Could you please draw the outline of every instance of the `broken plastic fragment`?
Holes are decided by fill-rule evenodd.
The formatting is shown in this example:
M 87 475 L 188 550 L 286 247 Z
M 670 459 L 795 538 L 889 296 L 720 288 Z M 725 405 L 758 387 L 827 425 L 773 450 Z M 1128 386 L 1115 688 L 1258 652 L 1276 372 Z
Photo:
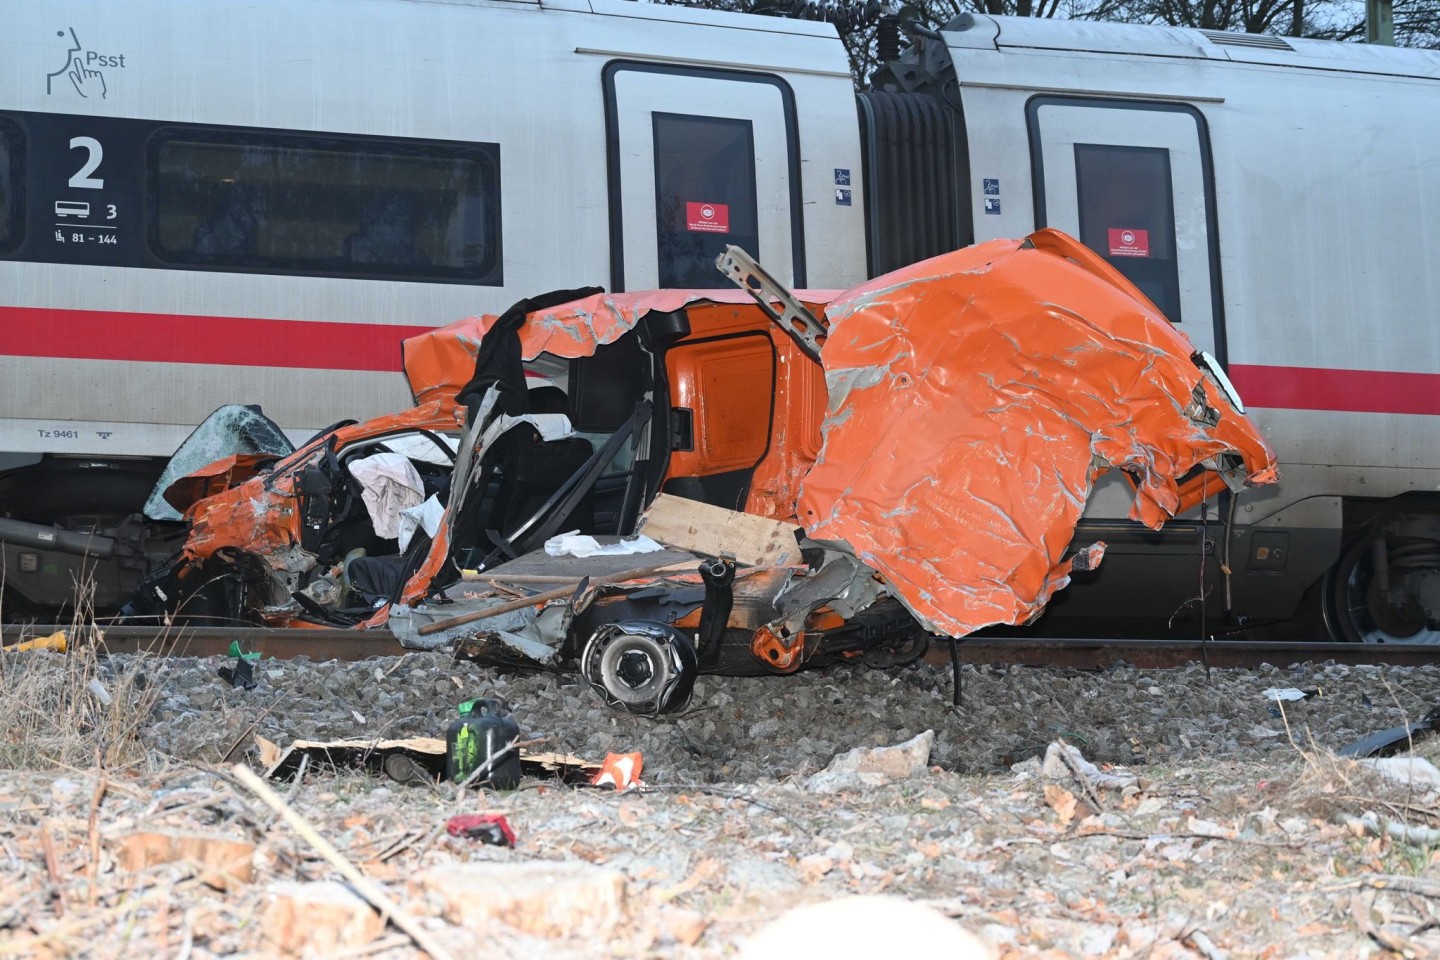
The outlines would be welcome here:
M 516 840 L 516 835 L 503 814 L 469 814 L 453 816 L 446 823 L 446 831 L 450 836 L 477 839 L 487 844 L 505 847 L 514 847 Z
M 640 752 L 622 754 L 608 753 L 600 770 L 591 781 L 594 786 L 613 785 L 618 792 L 642 785 L 640 777 L 643 767 L 643 758 Z
M 1267 699 L 1278 702 L 1291 702 L 1298 701 L 1321 695 L 1323 691 L 1319 689 L 1303 690 L 1296 688 L 1268 688 L 1261 693 Z

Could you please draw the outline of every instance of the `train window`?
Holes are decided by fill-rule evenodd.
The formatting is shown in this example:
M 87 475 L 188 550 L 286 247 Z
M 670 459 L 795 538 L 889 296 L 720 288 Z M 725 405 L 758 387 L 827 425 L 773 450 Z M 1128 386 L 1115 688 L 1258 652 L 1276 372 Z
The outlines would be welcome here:
M 753 125 L 750 120 L 657 113 L 653 113 L 659 286 L 663 288 L 726 288 L 730 282 L 715 269 L 714 262 L 727 244 L 735 244 L 760 259 Z
M 1083 244 L 1098 253 L 1145 294 L 1173 323 L 1181 322 L 1178 268 L 1169 151 L 1161 148 L 1084 144 L 1075 144 L 1080 237 Z
M 498 153 L 497 145 L 422 144 L 318 139 L 256 132 L 224 133 L 169 128 L 151 139 L 150 164 L 154 201 L 150 237 L 156 256 L 168 262 L 213 267 L 365 277 L 447 279 L 497 285 L 501 283 Z
M 6 119 L 0 117 L 0 252 L 11 250 L 18 245 L 22 237 L 21 223 L 23 206 L 20 194 L 21 184 L 21 160 L 22 142 L 18 129 Z

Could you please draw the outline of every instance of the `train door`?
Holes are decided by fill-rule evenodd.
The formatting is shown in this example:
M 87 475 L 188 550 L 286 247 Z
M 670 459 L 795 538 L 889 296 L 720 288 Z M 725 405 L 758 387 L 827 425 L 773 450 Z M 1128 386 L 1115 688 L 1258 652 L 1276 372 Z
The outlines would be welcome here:
M 1027 106 L 1037 227 L 1053 226 L 1077 237 L 1129 279 L 1199 348 L 1225 361 L 1213 180 L 1205 119 L 1189 105 L 1037 95 Z M 1218 538 L 1204 520 L 1218 518 L 1216 501 L 1177 519 L 1156 533 L 1126 518 L 1135 492 L 1121 474 L 1112 470 L 1098 481 L 1074 537 L 1077 545 L 1102 539 L 1107 545 L 1106 561 L 1096 573 L 1076 575 L 1088 588 L 1063 592 L 1052 605 L 1053 619 L 1071 616 L 1103 620 L 1120 602 L 1129 617 L 1154 623 L 1156 629 L 1189 629 L 1200 608 L 1191 600 L 1200 571 L 1213 580 Z
M 805 285 L 796 116 L 792 91 L 779 77 L 741 72 L 615 61 L 605 68 L 611 235 L 611 289 L 616 291 L 661 288 L 722 288 L 731 285 L 713 266 L 726 244 L 736 244 L 758 258 L 772 274 L 792 288 Z
M 1077 237 L 1127 277 L 1197 346 L 1225 362 L 1225 356 L 1213 180 L 1207 129 L 1202 115 L 1189 105 L 1057 97 L 1035 97 L 1027 106 L 1033 170 L 1037 226 L 1053 226 Z

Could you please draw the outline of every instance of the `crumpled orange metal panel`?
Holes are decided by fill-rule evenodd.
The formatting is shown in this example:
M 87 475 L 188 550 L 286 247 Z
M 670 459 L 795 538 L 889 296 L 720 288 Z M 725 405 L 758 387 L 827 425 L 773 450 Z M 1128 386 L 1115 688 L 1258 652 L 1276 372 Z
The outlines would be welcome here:
M 299 542 L 300 511 L 295 489 L 298 474 L 286 473 L 267 483 L 267 476 L 255 477 L 239 485 L 192 504 L 185 514 L 192 527 L 183 550 L 184 558 L 191 560 L 203 559 L 222 549 L 231 548 L 265 557 Z
M 848 541 L 860 559 L 880 571 L 911 611 L 933 630 L 960 637 L 988 624 L 1023 624 L 1068 580 L 1069 563 L 1061 562 L 1096 478 L 1108 468 L 1124 469 L 1138 482 L 1131 517 L 1156 528 L 1182 505 L 1176 482 L 1200 462 L 1225 452 L 1241 457 L 1248 483 L 1274 482 L 1276 458 L 1259 433 L 1190 358 L 1196 350 L 1134 287 L 1104 261 L 1064 234 L 1045 229 L 1025 241 L 998 240 L 955 252 L 892 273 L 846 293 L 825 311 L 831 329 L 821 354 L 830 393 L 822 454 L 803 482 L 798 517 L 813 538 Z M 1213 427 L 1186 415 L 1197 389 L 1220 420 Z M 1211 472 L 1208 492 L 1217 494 L 1224 484 Z
M 191 503 L 185 513 L 192 526 L 182 554 L 189 560 L 205 559 L 224 547 L 268 557 L 300 542 L 301 521 L 297 483 L 305 466 L 323 456 L 323 439 L 316 439 L 279 462 L 274 469 L 207 498 Z M 334 437 L 338 450 L 358 440 L 411 429 L 456 430 L 463 416 L 453 400 L 435 400 L 399 413 L 343 427 L 323 438 Z M 167 499 L 190 486 L 223 475 L 237 458 L 229 457 L 178 480 L 166 492 Z
M 665 290 L 595 295 L 530 314 L 520 332 L 523 357 L 531 361 L 544 352 L 564 359 L 592 356 L 598 346 L 616 341 L 650 312 L 670 312 L 700 301 L 723 304 L 754 304 L 744 290 L 711 290 Z M 480 340 L 498 318 L 492 314 L 463 319 L 402 341 L 403 368 L 417 404 L 444 397 L 453 398 L 473 375 Z M 803 291 L 799 295 L 806 303 L 823 304 L 833 297 L 836 291 Z
M 279 459 L 275 454 L 232 454 L 178 479 L 165 489 L 163 496 L 168 503 L 183 515 L 196 502 L 241 483 L 257 474 L 261 466 Z

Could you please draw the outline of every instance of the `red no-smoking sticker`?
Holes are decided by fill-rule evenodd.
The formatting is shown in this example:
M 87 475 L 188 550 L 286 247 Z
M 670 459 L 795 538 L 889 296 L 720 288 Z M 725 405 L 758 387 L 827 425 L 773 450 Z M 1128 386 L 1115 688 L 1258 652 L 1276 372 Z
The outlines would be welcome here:
M 729 233 L 729 211 L 728 204 L 697 202 L 686 202 L 686 228 L 691 231 Z
M 1109 228 L 1108 235 L 1109 257 L 1150 257 L 1150 248 L 1148 230 L 1125 228 Z

